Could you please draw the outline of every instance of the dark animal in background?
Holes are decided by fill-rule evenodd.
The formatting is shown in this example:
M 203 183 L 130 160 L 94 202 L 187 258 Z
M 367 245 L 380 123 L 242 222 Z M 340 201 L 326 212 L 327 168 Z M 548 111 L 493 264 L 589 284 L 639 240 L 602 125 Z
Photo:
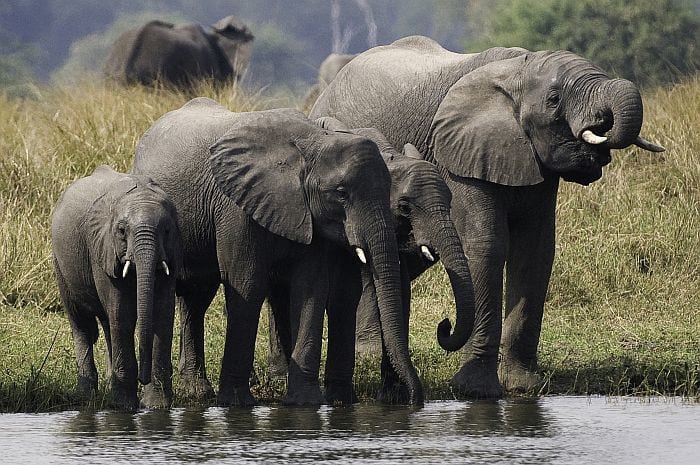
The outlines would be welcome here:
M 560 179 L 585 185 L 600 179 L 603 167 L 611 161 L 610 151 L 634 144 L 646 150 L 659 151 L 664 149 L 639 137 L 642 121 L 642 99 L 636 85 L 624 79 L 613 79 L 588 60 L 566 51 L 530 51 L 520 48 L 495 48 L 472 54 L 451 53 L 427 37 L 413 36 L 369 50 L 355 57 L 329 85 L 311 110 L 311 118 L 335 117 L 350 127 L 376 127 L 396 148 L 412 142 L 438 168 L 452 193 L 451 213 L 469 260 L 476 299 L 476 319 L 473 333 L 463 352 L 462 366 L 451 380 L 454 390 L 467 396 L 500 397 L 504 388 L 514 392 L 536 390 L 542 381 L 537 373 L 537 353 L 545 298 L 553 263 L 555 243 L 555 206 Z M 505 267 L 505 316 L 503 320 L 503 285 Z
M 156 20 L 122 34 L 114 43 L 108 56 L 104 69 L 105 76 L 123 84 L 139 84 L 150 86 L 160 82 L 185 90 L 190 89 L 200 79 L 212 79 L 216 82 L 240 79 L 247 69 L 250 59 L 254 37 L 246 25 L 234 16 L 229 16 L 208 27 L 193 23 L 176 25 Z
M 163 191 L 150 178 L 119 173 L 104 165 L 95 169 L 92 175 L 78 180 L 69 186 L 58 201 L 53 212 L 51 233 L 54 267 L 60 293 L 72 330 L 78 369 L 78 388 L 80 393 L 88 396 L 98 389 L 98 381 L 93 352 L 98 333 L 97 321 L 101 322 L 107 345 L 107 372 L 114 404 L 121 409 L 132 410 L 138 408 L 137 389 L 137 364 L 134 339 L 137 323 L 139 342 L 138 379 L 145 385 L 142 404 L 150 408 L 170 406 L 172 398 L 171 378 L 172 374 L 171 352 L 175 299 L 175 280 L 180 268 L 180 240 L 175 207 Z
M 390 209 L 389 174 L 375 143 L 362 136 L 323 129 L 300 112 L 288 109 L 234 113 L 206 98 L 197 98 L 158 119 L 138 143 L 133 172 L 153 176 L 173 200 L 179 210 L 183 243 L 183 278 L 177 285 L 181 316 L 180 390 L 184 397 L 202 398 L 213 394 L 204 365 L 204 315 L 218 288 L 223 282 L 227 320 L 226 338 L 217 398 L 219 405 L 249 405 L 255 402 L 249 387 L 260 311 L 264 298 L 284 288 L 288 298 L 276 305 L 290 322 L 292 349 L 285 402 L 291 404 L 317 404 L 323 401 L 319 384 L 319 375 L 324 315 L 330 284 L 336 265 L 355 270 L 357 260 L 367 263 L 361 268 L 375 284 L 384 341 L 392 364 L 408 391 L 408 401 L 416 405 L 423 402 L 422 386 L 410 358 L 401 305 L 399 259 L 394 233 L 394 221 Z M 339 351 L 327 353 L 337 371 L 326 374 L 326 401 L 348 403 L 354 398 L 352 383 L 354 363 L 355 310 L 361 293 L 359 271 L 343 302 L 353 311 L 329 311 L 329 323 Z

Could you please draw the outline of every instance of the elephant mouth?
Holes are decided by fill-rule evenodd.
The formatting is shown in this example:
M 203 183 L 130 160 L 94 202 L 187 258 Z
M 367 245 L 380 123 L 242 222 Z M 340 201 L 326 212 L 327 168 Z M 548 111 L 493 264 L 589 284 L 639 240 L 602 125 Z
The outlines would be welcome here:
M 563 169 L 558 170 L 561 177 L 566 181 L 575 182 L 586 186 L 602 177 L 602 168 L 612 161 L 610 150 L 607 146 L 590 144 L 584 141 L 577 140 L 571 141 L 568 148 L 573 154 L 570 158 L 571 162 Z

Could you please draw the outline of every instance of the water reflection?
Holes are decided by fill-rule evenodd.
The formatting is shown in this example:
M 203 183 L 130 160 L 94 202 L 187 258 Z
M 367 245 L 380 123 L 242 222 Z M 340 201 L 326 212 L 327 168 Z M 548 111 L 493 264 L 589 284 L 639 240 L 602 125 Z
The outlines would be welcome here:
M 363 404 L 350 407 L 292 408 L 277 405 L 261 406 L 250 409 L 174 409 L 170 411 L 148 411 L 131 414 L 110 411 L 92 412 L 69 412 L 39 415 L 0 415 L 0 449 L 4 451 L 0 462 L 15 463 L 49 462 L 54 463 L 71 463 L 78 460 L 89 463 L 139 462 L 150 463 L 245 463 L 259 461 L 278 463 L 322 462 L 340 460 L 358 463 L 582 463 L 617 463 L 633 457 L 636 463 L 654 463 L 660 456 L 670 463 L 693 463 L 700 434 L 700 405 L 685 408 L 671 404 L 617 403 L 581 398 L 532 399 L 468 402 L 430 402 L 420 409 L 372 404 Z

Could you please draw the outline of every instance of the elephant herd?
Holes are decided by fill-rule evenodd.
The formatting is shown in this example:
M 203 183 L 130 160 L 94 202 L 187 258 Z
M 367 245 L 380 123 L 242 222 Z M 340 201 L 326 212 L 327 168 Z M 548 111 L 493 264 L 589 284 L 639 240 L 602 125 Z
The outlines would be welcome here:
M 215 396 L 218 406 L 246 406 L 255 403 L 249 386 L 261 306 L 266 299 L 271 309 L 271 351 L 287 377 L 286 405 L 350 404 L 357 401 L 352 382 L 356 349 L 382 347 L 381 401 L 419 405 L 425 401 L 421 381 L 410 357 L 408 326 L 412 280 L 440 259 L 449 278 L 455 302 L 455 325 L 446 319 L 437 325 L 437 343 L 447 351 L 461 351 L 461 366 L 449 382 L 454 392 L 465 397 L 500 397 L 506 392 L 530 392 L 538 386 L 537 353 L 545 298 L 554 259 L 556 198 L 560 179 L 586 185 L 600 178 L 613 150 L 635 145 L 653 152 L 664 148 L 641 138 L 642 102 L 638 89 L 629 81 L 611 78 L 589 61 L 566 51 L 529 51 L 519 48 L 494 48 L 475 54 L 452 53 L 427 37 L 411 36 L 352 57 L 319 96 L 308 115 L 290 108 L 234 113 L 207 98 L 196 98 L 157 119 L 138 142 L 131 173 L 122 175 L 104 166 L 68 187 L 53 211 L 52 240 L 56 278 L 75 341 L 79 392 L 88 395 L 98 387 L 93 352 L 100 322 L 107 342 L 107 367 L 114 404 L 124 409 L 168 407 L 173 398 L 171 350 L 176 297 L 179 303 L 180 339 L 178 395 L 199 401 Z M 226 334 L 218 389 L 214 390 L 207 377 L 204 352 L 205 313 L 221 284 L 225 296 Z M 328 338 L 323 387 L 319 381 L 324 319 L 327 315 Z M 140 341 L 137 361 L 133 335 Z M 138 399 L 138 381 L 145 387 Z

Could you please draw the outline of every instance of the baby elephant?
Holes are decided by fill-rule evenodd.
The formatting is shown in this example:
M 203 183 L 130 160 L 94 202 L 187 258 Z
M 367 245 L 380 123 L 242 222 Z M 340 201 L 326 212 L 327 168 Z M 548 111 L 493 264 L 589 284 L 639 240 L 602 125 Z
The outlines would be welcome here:
M 78 390 L 83 395 L 89 395 L 97 389 L 97 375 L 92 348 L 98 337 L 97 319 L 102 324 L 107 346 L 107 377 L 110 381 L 114 406 L 126 410 L 138 409 L 137 386 L 137 366 L 134 339 L 137 322 L 139 346 L 138 380 L 145 385 L 141 402 L 147 408 L 164 408 L 170 405 L 172 398 L 172 367 L 171 358 L 175 297 L 175 279 L 180 268 L 180 237 L 175 207 L 160 187 L 149 177 L 118 173 L 105 165 L 97 167 L 93 174 L 78 180 L 68 187 L 56 204 L 52 219 L 52 244 L 54 267 L 60 293 L 72 329 L 78 370 Z

